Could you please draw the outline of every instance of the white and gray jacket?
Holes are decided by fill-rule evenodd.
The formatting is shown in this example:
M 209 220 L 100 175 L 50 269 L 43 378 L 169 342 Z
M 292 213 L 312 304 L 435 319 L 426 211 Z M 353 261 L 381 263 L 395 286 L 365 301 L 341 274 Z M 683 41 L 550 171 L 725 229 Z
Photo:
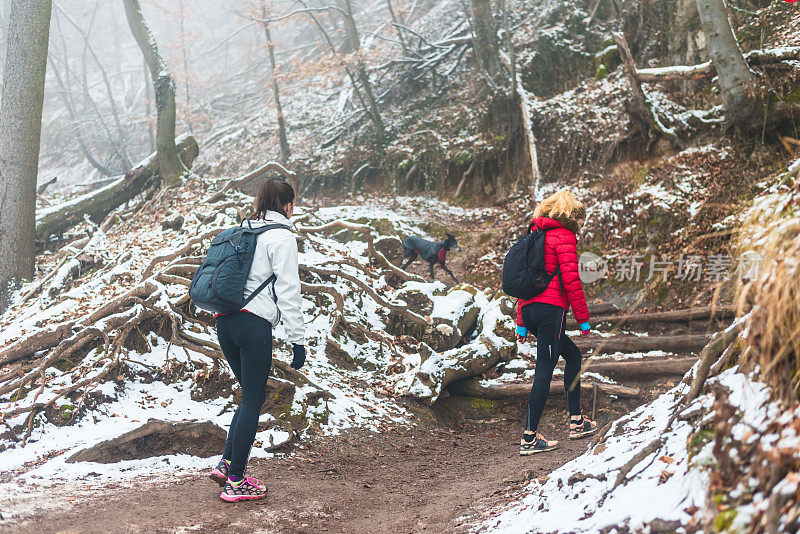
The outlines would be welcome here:
M 298 246 L 295 235 L 288 229 L 279 228 L 266 231 L 258 236 L 254 259 L 245 286 L 244 294 L 245 298 L 274 273 L 277 277 L 273 287 L 268 285 L 247 304 L 246 310 L 265 319 L 275 327 L 282 318 L 290 343 L 295 344 L 304 344 L 305 329 L 302 312 L 301 285 L 299 277 Z M 252 227 L 256 228 L 269 224 L 280 224 L 291 226 L 291 222 L 284 216 L 274 211 L 268 211 L 264 219 L 251 221 Z

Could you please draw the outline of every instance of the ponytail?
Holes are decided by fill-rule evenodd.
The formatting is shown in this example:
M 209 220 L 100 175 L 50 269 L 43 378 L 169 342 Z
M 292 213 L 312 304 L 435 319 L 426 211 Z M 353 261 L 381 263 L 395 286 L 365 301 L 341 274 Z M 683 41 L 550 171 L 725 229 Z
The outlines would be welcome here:
M 295 197 L 295 193 L 291 185 L 285 181 L 273 179 L 267 179 L 260 186 L 253 205 L 253 210 L 251 216 L 252 219 L 264 219 L 268 211 L 273 211 L 279 213 L 285 217 L 288 217 L 284 209 L 287 204 L 294 203 Z

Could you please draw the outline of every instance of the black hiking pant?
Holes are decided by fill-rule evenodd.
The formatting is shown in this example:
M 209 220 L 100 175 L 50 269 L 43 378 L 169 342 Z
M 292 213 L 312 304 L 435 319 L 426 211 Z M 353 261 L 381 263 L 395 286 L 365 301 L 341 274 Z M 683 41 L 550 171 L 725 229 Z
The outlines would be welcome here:
M 231 423 L 222 457 L 230 461 L 229 475 L 243 477 L 245 468 L 255 436 L 261 409 L 266 397 L 266 385 L 271 366 L 272 356 L 272 326 L 267 320 L 245 311 L 229 315 L 220 315 L 217 319 L 217 334 L 220 346 L 242 390 L 242 400 L 234 415 Z
M 564 382 L 569 411 L 570 415 L 580 415 L 580 382 L 576 383 L 574 388 L 570 389 L 581 368 L 581 352 L 577 347 L 565 334 L 566 310 L 558 306 L 545 303 L 532 303 L 522 307 L 522 317 L 524 325 L 537 339 L 537 354 L 534 381 L 528 400 L 525 422 L 525 430 L 536 431 L 549 393 L 553 372 L 560 355 L 565 361 Z

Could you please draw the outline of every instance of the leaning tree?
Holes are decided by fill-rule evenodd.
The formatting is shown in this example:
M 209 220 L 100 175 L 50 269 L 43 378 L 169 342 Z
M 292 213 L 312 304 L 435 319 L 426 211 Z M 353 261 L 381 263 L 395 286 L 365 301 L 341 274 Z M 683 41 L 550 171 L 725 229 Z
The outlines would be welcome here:
M 156 42 L 143 17 L 138 0 L 123 0 L 127 18 L 131 31 L 142 52 L 153 82 L 157 115 L 156 150 L 163 183 L 168 186 L 176 184 L 187 170 L 180 158 L 175 142 L 175 120 L 176 116 L 175 93 L 175 85 L 165 62 L 158 49 Z

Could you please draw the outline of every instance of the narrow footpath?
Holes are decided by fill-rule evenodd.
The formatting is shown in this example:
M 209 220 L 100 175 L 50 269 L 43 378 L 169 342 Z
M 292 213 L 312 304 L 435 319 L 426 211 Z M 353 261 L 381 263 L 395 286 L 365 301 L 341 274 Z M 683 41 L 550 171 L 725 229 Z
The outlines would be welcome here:
M 522 411 L 522 399 L 516 399 L 500 410 L 497 418 L 464 420 L 447 425 L 445 413 L 416 408 L 416 421 L 378 433 L 355 430 L 341 435 L 313 439 L 291 454 L 251 462 L 249 473 L 263 479 L 271 488 L 267 499 L 230 505 L 219 500 L 219 488 L 202 473 L 190 473 L 93 488 L 89 495 L 69 496 L 54 488 L 52 498 L 64 502 L 15 524 L 0 523 L 0 532 L 28 533 L 219 532 L 226 528 L 246 532 L 316 533 L 321 532 L 369 533 L 466 532 L 474 529 L 488 510 L 511 499 L 527 480 L 545 475 L 586 450 L 591 438 L 572 442 L 567 439 L 565 401 L 555 396 L 550 398 L 540 430 L 551 439 L 558 439 L 562 446 L 554 452 L 527 457 L 517 455 L 521 422 L 510 416 Z M 647 399 L 629 400 L 598 399 L 597 417 L 601 426 Z M 453 402 L 474 402 L 464 397 Z M 450 414 L 459 409 L 453 405 Z

